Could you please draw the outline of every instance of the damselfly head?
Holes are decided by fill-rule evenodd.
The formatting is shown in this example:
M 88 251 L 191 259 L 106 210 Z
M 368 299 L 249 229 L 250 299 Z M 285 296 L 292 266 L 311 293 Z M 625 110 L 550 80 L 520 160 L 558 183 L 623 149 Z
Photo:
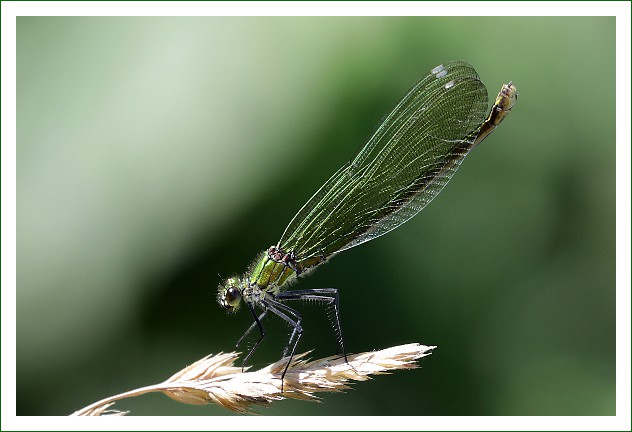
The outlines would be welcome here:
M 240 305 L 242 297 L 241 292 L 241 280 L 235 276 L 226 280 L 224 284 L 219 285 L 217 297 L 218 303 L 230 313 L 236 312 Z

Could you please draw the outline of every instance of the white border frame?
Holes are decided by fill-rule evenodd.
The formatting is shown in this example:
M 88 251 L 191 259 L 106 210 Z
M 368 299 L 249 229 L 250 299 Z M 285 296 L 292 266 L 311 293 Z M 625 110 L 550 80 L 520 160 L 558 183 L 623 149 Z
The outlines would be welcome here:
M 350 430 L 580 430 L 631 430 L 630 407 L 630 286 L 630 193 L 631 140 L 630 129 L 630 28 L 631 2 L 211 2 L 1 2 L 2 70 L 1 188 L 2 316 L 2 389 L 1 426 L 3 430 L 106 430 L 129 429 L 160 430 L 180 429 L 195 430 L 221 429 L 226 430 L 282 430 L 287 429 L 318 430 L 327 429 Z M 16 74 L 16 16 L 99 16 L 187 16 L 202 15 L 231 16 L 302 16 L 314 14 L 321 16 L 395 16 L 413 15 L 438 16 L 452 15 L 457 16 L 616 16 L 616 81 L 618 92 L 616 99 L 616 176 L 617 180 L 616 231 L 617 330 L 616 337 L 616 417 L 311 417 L 212 417 L 101 418 L 41 417 L 16 417 L 15 397 L 16 393 L 16 179 Z

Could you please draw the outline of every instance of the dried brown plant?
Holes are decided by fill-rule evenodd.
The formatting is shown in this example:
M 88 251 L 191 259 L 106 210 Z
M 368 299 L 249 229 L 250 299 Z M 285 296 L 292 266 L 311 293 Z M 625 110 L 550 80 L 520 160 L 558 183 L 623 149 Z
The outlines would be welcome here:
M 77 411 L 72 415 L 79 416 L 121 415 L 128 413 L 109 409 L 118 400 L 153 392 L 161 392 L 177 402 L 195 405 L 215 403 L 238 413 L 250 413 L 255 406 L 265 406 L 274 401 L 289 398 L 307 400 L 321 400 L 314 394 L 320 392 L 337 392 L 347 389 L 352 381 L 364 381 L 370 379 L 370 375 L 384 374 L 397 369 L 412 369 L 417 367 L 416 360 L 430 354 L 435 347 L 413 343 L 371 352 L 367 352 L 348 356 L 348 364 L 340 355 L 312 361 L 306 359 L 307 352 L 295 356 L 285 375 L 282 393 L 280 378 L 285 366 L 287 359 L 283 359 L 260 370 L 249 372 L 233 365 L 239 353 L 230 353 L 207 356 L 180 371 L 162 383 L 141 388 L 106 398 Z

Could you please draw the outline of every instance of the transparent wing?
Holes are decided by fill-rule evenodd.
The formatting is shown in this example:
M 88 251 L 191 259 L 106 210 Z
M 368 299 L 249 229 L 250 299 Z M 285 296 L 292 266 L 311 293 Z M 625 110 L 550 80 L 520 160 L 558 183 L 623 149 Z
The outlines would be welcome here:
M 486 90 L 472 66 L 464 62 L 452 62 L 437 67 L 415 85 L 386 118 L 356 157 L 341 168 L 318 190 L 293 218 L 279 241 L 279 246 L 286 251 L 294 251 L 297 261 L 319 255 L 328 256 L 375 238 L 401 225 L 424 208 L 445 186 L 471 148 L 477 132 L 485 118 L 488 103 Z

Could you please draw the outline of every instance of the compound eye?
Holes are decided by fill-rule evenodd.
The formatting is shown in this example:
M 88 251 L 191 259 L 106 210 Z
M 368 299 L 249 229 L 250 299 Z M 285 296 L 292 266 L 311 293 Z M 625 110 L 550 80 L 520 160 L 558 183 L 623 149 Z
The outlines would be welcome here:
M 233 307 L 234 307 L 238 306 L 241 300 L 241 294 L 238 288 L 234 287 L 231 287 L 227 289 L 225 296 L 225 300 L 227 305 Z

